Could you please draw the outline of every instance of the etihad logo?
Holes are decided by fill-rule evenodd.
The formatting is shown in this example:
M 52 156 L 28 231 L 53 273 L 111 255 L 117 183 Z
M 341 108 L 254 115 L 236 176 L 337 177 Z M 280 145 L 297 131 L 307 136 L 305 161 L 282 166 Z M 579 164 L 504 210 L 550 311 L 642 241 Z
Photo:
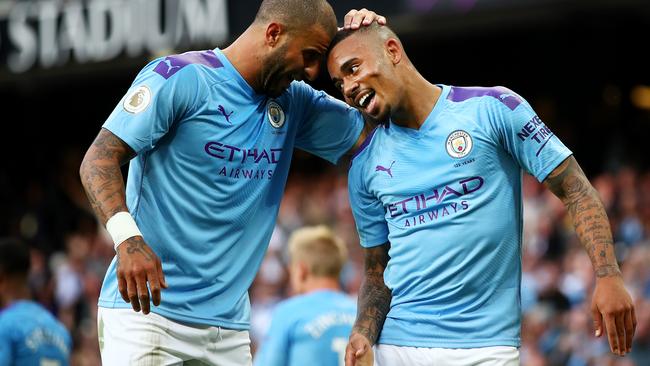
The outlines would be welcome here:
M 395 162 L 396 161 L 392 161 L 391 165 L 387 168 L 381 165 L 377 165 L 375 171 L 382 171 L 387 173 L 391 178 L 393 177 L 391 169 L 392 169 L 392 167 Z
M 416 213 L 420 211 L 429 210 L 434 206 L 439 204 L 448 197 L 457 198 L 462 197 L 477 191 L 483 187 L 484 183 L 484 179 L 479 176 L 462 179 L 458 183 L 447 185 L 441 188 L 435 188 L 429 193 L 424 193 L 413 196 L 397 202 L 391 203 L 387 205 L 387 210 L 392 218 L 411 213 Z
M 250 149 L 242 148 L 214 141 L 209 141 L 204 147 L 205 152 L 212 157 L 232 162 L 235 161 L 242 163 L 250 163 L 259 164 L 263 163 L 272 164 L 278 164 L 282 150 L 282 148 L 261 149 L 257 148 Z
M 262 148 L 254 148 L 250 149 L 238 147 L 223 143 L 214 141 L 209 141 L 204 147 L 205 153 L 221 162 L 217 168 L 217 175 L 234 179 L 251 180 L 271 180 L 274 175 L 275 166 L 280 162 L 280 158 L 283 148 L 277 148 L 266 149 Z

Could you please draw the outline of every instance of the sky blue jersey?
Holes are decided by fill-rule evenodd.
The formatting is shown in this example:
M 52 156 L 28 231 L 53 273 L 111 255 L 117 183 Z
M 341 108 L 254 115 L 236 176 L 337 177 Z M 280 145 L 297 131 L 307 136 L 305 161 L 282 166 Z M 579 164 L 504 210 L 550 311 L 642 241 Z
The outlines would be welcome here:
M 0 365 L 5 366 L 13 365 L 18 366 L 46 365 L 51 366 L 59 366 L 68 365 L 72 344 L 71 337 L 66 329 L 58 320 L 39 304 L 31 301 L 16 301 L 0 312 Z
M 363 127 L 363 119 L 357 111 L 322 92 L 316 91 L 303 82 L 295 82 L 276 100 L 254 91 L 219 49 L 201 52 L 190 52 L 154 60 L 139 73 L 130 89 L 103 126 L 128 144 L 138 155 L 130 163 L 126 191 L 127 205 L 147 243 L 161 259 L 168 289 L 162 291 L 162 304 L 151 311 L 178 321 L 219 326 L 231 329 L 248 329 L 250 306 L 247 291 L 261 263 L 273 229 L 286 181 L 294 147 L 308 151 L 334 163 L 355 144 Z M 131 308 L 121 299 L 116 280 L 115 258 L 106 273 L 98 306 L 112 308 Z
M 343 366 L 346 346 L 356 315 L 356 303 L 344 293 L 330 290 L 322 290 L 294 297 L 279 304 L 274 312 L 270 328 L 265 337 L 261 348 L 255 356 L 255 366 Z
M 384 274 L 385 283 L 392 291 L 391 306 L 378 343 L 422 347 L 467 348 L 491 346 L 520 346 L 520 290 L 522 225 L 521 170 L 525 170 L 541 181 L 571 153 L 539 118 L 525 100 L 506 88 L 454 87 L 442 86 L 442 94 L 419 130 L 401 127 L 393 123 L 376 129 L 353 159 L 349 177 L 350 199 L 362 247 L 371 247 L 390 242 L 390 259 Z

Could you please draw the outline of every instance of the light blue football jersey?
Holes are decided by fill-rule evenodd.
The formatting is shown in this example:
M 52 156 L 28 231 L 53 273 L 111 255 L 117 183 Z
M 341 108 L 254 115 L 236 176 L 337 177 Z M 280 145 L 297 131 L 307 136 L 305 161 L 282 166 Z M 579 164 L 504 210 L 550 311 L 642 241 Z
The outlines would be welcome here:
M 68 365 L 72 346 L 71 336 L 63 325 L 43 307 L 37 303 L 30 301 L 16 301 L 0 312 L 0 365 L 30 366 L 35 365 L 60 366 Z
M 330 290 L 321 290 L 291 298 L 280 303 L 275 309 L 270 328 L 267 333 L 255 358 L 254 366 L 343 366 L 346 346 L 356 315 L 356 303 L 344 293 Z
M 357 111 L 302 82 L 294 82 L 277 100 L 255 93 L 220 50 L 216 49 L 166 57 L 153 61 L 140 72 L 129 91 L 103 125 L 139 154 L 131 161 L 126 189 L 127 205 L 147 243 L 161 259 L 168 289 L 162 291 L 162 304 L 151 311 L 178 321 L 219 326 L 231 329 L 248 329 L 250 308 L 247 291 L 264 256 L 276 219 L 289 168 L 294 147 L 308 151 L 334 163 L 355 144 L 363 127 L 363 119 Z M 112 308 L 131 308 L 121 299 L 116 280 L 115 258 L 106 273 L 98 306 Z
M 419 130 L 401 127 L 392 123 L 375 129 L 353 160 L 349 176 L 350 199 L 362 246 L 371 247 L 390 242 L 390 259 L 384 274 L 385 283 L 392 291 L 391 306 L 378 343 L 420 347 L 467 348 L 491 346 L 520 346 L 520 297 L 522 218 L 521 169 L 535 176 L 540 182 L 571 153 L 540 119 L 526 101 L 512 91 L 502 87 L 487 88 L 442 86 L 442 94 Z

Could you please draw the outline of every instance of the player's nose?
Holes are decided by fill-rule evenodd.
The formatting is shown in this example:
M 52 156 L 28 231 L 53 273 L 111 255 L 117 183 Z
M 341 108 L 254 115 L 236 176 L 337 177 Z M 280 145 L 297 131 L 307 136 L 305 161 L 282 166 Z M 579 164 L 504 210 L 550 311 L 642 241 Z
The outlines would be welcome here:
M 359 90 L 359 85 L 356 81 L 352 80 L 344 80 L 343 83 L 342 92 L 345 98 L 352 100 L 354 100 L 354 98 L 358 92 Z

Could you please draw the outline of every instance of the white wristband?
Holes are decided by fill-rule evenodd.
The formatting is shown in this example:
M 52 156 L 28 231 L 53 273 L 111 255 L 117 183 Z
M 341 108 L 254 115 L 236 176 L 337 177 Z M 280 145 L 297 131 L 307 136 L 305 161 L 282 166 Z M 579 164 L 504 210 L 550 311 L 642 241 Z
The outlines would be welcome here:
M 129 212 L 118 212 L 107 221 L 106 228 L 113 240 L 114 244 L 114 249 L 117 251 L 118 246 L 126 240 L 135 236 L 142 236 L 142 235 L 135 222 Z

